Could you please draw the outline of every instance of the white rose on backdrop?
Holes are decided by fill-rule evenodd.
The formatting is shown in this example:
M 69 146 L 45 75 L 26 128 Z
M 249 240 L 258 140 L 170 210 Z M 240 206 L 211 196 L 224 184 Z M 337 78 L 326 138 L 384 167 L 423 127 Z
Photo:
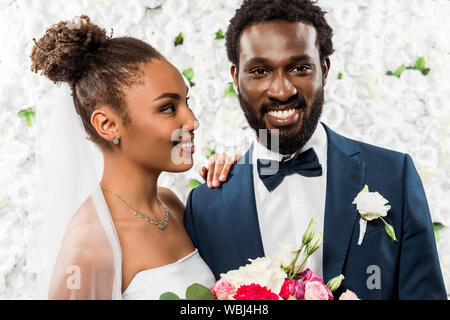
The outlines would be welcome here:
M 369 9 L 365 9 L 364 15 L 361 19 L 361 24 L 360 22 L 361 27 L 364 27 L 371 35 L 374 39 L 378 37 L 377 35 L 381 34 L 384 26 L 385 24 L 385 16 L 380 12 L 375 10 Z
M 365 60 L 367 65 L 375 62 L 379 60 L 382 56 L 382 52 L 380 47 L 373 34 L 369 32 L 365 32 L 361 34 L 360 40 L 359 38 L 354 45 L 352 53 L 353 53 L 353 57 L 358 57 L 359 60 Z M 377 62 L 376 65 L 380 65 Z M 365 68 L 367 68 L 366 64 Z
M 447 190 L 443 192 L 439 209 L 438 214 L 438 216 L 432 221 L 441 222 L 448 229 L 450 229 L 450 218 L 450 190 Z M 450 182 L 450 181 L 447 181 L 447 183 Z
M 417 167 L 422 168 L 437 167 L 438 165 L 438 151 L 435 146 L 427 145 L 418 145 L 413 149 L 411 153 L 412 153 L 415 164 L 416 163 Z
M 423 98 L 426 93 L 430 90 L 429 84 L 425 77 L 421 72 L 414 70 L 405 70 L 402 74 L 400 78 L 401 82 L 404 82 L 409 91 L 414 91 L 421 98 Z
M 418 124 L 426 117 L 427 117 L 426 110 L 425 106 L 420 95 L 416 92 L 412 91 L 408 89 L 409 90 L 405 90 L 403 95 L 397 99 L 396 105 L 398 106 L 398 110 L 402 113 L 403 122 L 413 122 L 417 126 L 422 127 Z M 424 122 L 426 127 L 427 121 Z
M 331 102 L 326 102 L 326 103 L 323 107 L 322 119 L 323 119 L 325 123 L 331 127 L 336 128 L 340 126 L 343 122 L 345 117 L 345 113 L 341 105 L 338 103 L 334 101 L 329 101 Z
M 358 4 L 356 1 L 346 1 L 340 3 L 339 6 L 334 5 L 334 9 L 332 14 L 334 18 L 334 21 L 338 22 L 338 27 L 342 28 L 351 29 L 355 27 L 359 22 L 360 16 L 360 12 Z
M 427 111 L 430 115 L 439 119 L 439 118 L 447 116 L 450 109 L 448 108 L 450 108 L 447 104 L 449 100 L 449 98 L 443 94 L 439 93 L 432 91 L 434 92 L 428 92 L 426 93 L 424 98 L 425 102 L 425 107 Z
M 345 118 L 346 120 L 344 126 L 345 127 L 353 132 L 357 131 L 358 135 L 364 131 L 375 123 L 374 119 L 373 110 L 364 105 L 364 103 L 360 101 L 356 101 L 353 105 L 351 109 L 347 113 Z
M 416 127 L 410 123 L 405 123 L 397 129 L 397 134 L 400 141 L 406 144 L 415 143 L 420 138 Z
M 353 80 L 346 77 L 341 80 L 337 81 L 335 80 L 329 83 L 326 88 L 326 99 L 330 101 L 334 101 L 342 105 L 348 105 L 356 99 L 356 94 L 355 96 L 354 89 Z
M 177 17 L 178 19 L 182 17 L 186 16 L 190 6 L 190 1 L 184 0 L 173 0 L 171 1 L 165 1 L 162 5 L 162 9 L 165 16 L 170 17 Z
M 363 140 L 369 143 L 380 146 L 386 148 L 391 146 L 393 141 L 395 141 L 395 138 L 392 132 L 392 129 L 388 126 L 386 122 L 382 124 L 382 121 L 377 121 L 377 123 L 367 128 L 365 132 L 363 132 Z

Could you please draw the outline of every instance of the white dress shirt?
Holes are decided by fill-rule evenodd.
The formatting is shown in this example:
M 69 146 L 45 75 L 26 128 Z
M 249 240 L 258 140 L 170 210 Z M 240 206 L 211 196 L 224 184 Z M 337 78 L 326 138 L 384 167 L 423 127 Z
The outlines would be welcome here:
M 254 190 L 259 223 L 264 251 L 266 256 L 274 255 L 280 252 L 277 242 L 288 244 L 300 248 L 301 239 L 312 217 L 317 223 L 316 232 L 323 232 L 325 205 L 327 166 L 327 136 L 323 125 L 319 122 L 315 131 L 310 139 L 300 151 L 301 152 L 313 147 L 322 166 L 322 175 L 317 177 L 306 177 L 295 173 L 284 178 L 281 184 L 270 193 L 259 177 L 256 163 L 258 159 L 264 159 L 281 161 L 283 156 L 264 147 L 255 137 L 252 157 L 253 167 Z M 322 245 L 308 260 L 307 267 L 323 278 L 322 262 L 323 250 Z

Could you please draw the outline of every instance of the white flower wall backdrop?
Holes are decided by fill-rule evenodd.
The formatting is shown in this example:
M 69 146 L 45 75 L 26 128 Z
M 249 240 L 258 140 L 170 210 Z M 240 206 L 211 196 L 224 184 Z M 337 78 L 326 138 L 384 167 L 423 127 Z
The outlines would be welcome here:
M 39 140 L 38 127 L 43 128 L 51 110 L 36 107 L 53 85 L 45 78 L 31 72 L 29 56 L 33 45 L 32 39 L 41 37 L 46 29 L 56 22 L 87 14 L 94 22 L 107 30 L 114 29 L 114 36 L 130 35 L 146 41 L 155 47 L 181 71 L 192 69 L 193 73 L 190 104 L 201 124 L 196 136 L 195 167 L 188 173 L 162 176 L 161 183 L 173 189 L 185 200 L 189 191 L 188 185 L 191 179 L 201 180 L 197 173 L 201 165 L 207 162 L 202 148 L 208 147 L 218 152 L 244 152 L 248 146 L 241 137 L 253 135 L 240 109 L 237 97 L 229 93 L 231 78 L 229 71 L 230 63 L 226 57 L 225 40 L 220 37 L 220 29 L 225 33 L 230 19 L 241 0 L 137 0 L 129 1 L 107 0 L 0 0 L 0 257 L 0 298 L 34 298 L 35 276 L 29 262 L 29 243 L 43 213 L 36 210 L 39 175 L 36 166 L 36 146 Z M 349 137 L 412 155 L 426 190 L 433 221 L 444 226 L 439 232 L 438 250 L 447 288 L 450 292 L 450 36 L 450 0 L 323 0 L 318 2 L 327 12 L 327 18 L 334 31 L 335 52 L 331 58 L 331 67 L 326 87 L 323 121 L 336 131 Z

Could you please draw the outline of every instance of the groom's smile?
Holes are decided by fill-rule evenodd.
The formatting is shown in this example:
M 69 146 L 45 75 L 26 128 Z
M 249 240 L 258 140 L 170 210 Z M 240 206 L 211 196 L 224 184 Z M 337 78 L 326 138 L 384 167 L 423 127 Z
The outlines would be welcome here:
M 323 99 L 323 87 L 329 66 L 328 58 L 321 64 L 320 54 L 316 44 L 316 30 L 312 25 L 301 22 L 291 22 L 279 20 L 272 20 L 251 25 L 243 30 L 239 43 L 239 65 L 233 65 L 231 70 L 235 84 L 238 89 L 241 106 L 250 125 L 258 134 L 259 129 L 278 130 L 280 142 L 280 150 L 273 150 L 285 154 L 293 153 L 302 147 L 309 139 L 315 130 L 321 114 Z M 268 149 L 271 141 L 268 141 Z

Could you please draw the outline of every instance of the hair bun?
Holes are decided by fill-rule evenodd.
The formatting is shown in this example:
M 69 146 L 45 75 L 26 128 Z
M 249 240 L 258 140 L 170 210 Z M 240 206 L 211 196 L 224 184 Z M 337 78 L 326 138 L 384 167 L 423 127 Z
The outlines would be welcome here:
M 106 34 L 105 30 L 90 22 L 89 16 L 83 15 L 71 21 L 63 21 L 56 24 L 47 30 L 45 35 L 36 42 L 32 50 L 31 57 L 32 63 L 31 70 L 35 72 L 41 71 L 41 73 L 54 82 L 67 82 L 72 85 L 81 75 L 86 66 L 89 56 L 107 45 L 109 38 Z

